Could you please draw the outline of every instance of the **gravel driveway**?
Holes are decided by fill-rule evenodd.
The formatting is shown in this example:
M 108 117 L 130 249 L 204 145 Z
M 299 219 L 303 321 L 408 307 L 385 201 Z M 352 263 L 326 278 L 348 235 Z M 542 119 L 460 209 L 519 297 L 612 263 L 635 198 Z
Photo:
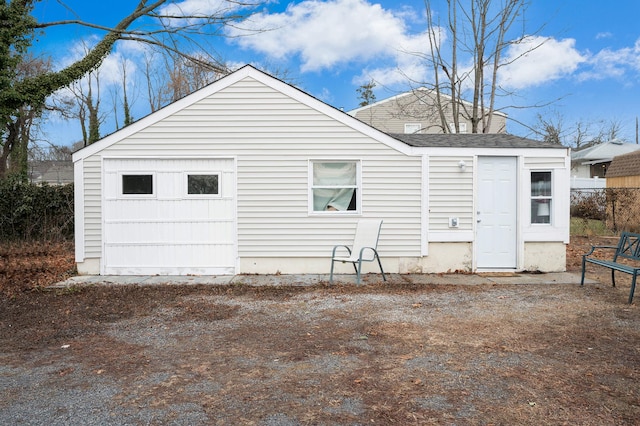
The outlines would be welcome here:
M 248 286 L 103 285 L 45 291 L 0 302 L 0 389 L 0 424 L 46 425 L 194 425 L 241 424 L 245 425 L 494 424 L 533 424 L 632 425 L 640 418 L 640 315 L 637 306 L 625 304 L 628 287 L 526 284 L 437 285 L 392 282 L 364 285 Z

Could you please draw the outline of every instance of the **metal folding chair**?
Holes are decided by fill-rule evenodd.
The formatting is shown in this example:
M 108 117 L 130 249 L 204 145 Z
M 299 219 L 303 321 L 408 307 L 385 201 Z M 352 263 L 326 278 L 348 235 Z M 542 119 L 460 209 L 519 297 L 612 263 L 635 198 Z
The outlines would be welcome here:
M 353 244 L 351 248 L 345 245 L 337 245 L 333 247 L 330 279 L 330 283 L 333 283 L 334 262 L 348 263 L 352 263 L 357 275 L 357 284 L 360 284 L 361 278 L 362 262 L 372 262 L 377 259 L 384 282 L 386 279 L 377 250 L 377 245 L 383 220 L 377 219 L 360 219 L 357 224 L 356 231 Z

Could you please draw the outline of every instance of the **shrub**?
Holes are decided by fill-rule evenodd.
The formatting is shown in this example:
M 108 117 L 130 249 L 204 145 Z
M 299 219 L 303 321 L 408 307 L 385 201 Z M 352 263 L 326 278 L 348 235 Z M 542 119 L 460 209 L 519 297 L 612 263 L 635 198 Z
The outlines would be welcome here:
M 604 190 L 587 190 L 581 191 L 577 190 L 573 190 L 571 194 L 571 216 L 585 219 L 604 220 L 606 216 L 606 195 Z
M 55 186 L 26 183 L 14 178 L 8 178 L 0 181 L 0 241 L 58 241 L 69 240 L 73 239 L 74 223 L 73 198 L 73 185 Z

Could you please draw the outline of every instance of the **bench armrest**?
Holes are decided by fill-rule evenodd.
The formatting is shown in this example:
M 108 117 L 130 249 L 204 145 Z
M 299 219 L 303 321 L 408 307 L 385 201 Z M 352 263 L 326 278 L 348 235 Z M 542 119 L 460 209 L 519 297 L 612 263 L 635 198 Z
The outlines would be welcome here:
M 596 249 L 617 249 L 617 246 L 592 246 L 590 251 L 587 253 L 583 254 L 583 258 L 584 257 L 591 255 Z

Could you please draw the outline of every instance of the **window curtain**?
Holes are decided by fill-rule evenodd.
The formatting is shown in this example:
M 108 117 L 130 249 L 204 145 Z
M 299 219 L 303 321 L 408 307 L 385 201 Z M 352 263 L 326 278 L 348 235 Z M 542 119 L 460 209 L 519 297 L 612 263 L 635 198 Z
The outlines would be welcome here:
M 335 163 L 314 163 L 313 174 L 313 183 L 314 211 L 322 211 L 331 210 L 346 211 L 348 208 L 354 193 L 356 186 L 356 179 L 357 171 L 356 164 L 351 162 L 337 162 Z

